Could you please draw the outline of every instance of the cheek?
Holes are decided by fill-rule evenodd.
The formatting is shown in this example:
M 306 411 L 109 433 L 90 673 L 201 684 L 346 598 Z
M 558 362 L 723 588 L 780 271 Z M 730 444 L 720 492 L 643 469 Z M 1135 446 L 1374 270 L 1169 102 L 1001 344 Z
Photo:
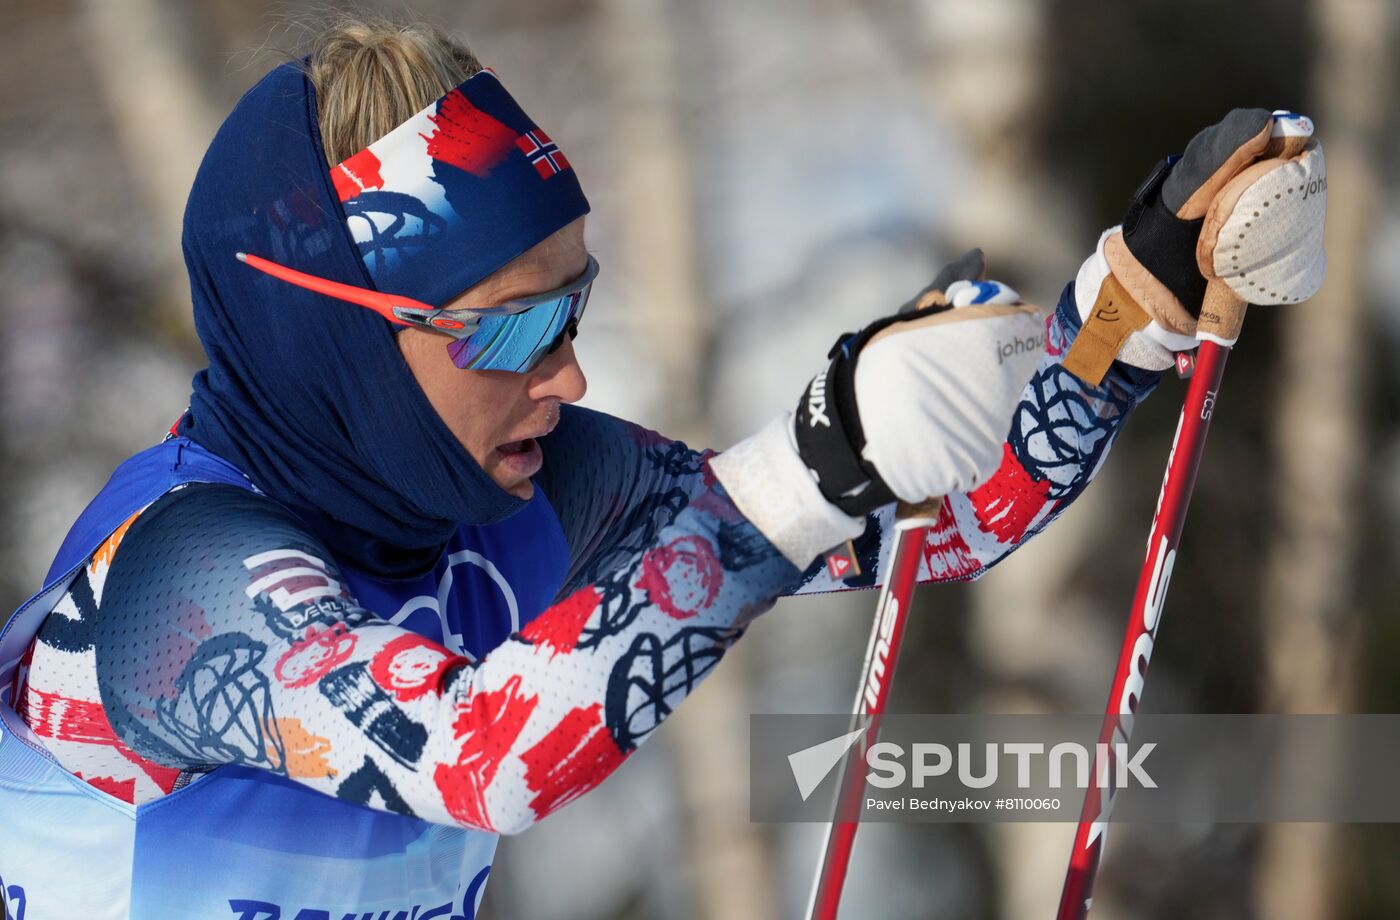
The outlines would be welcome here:
M 412 374 L 431 406 L 460 440 L 469 432 L 471 414 L 463 409 L 471 401 L 471 375 L 460 371 L 451 362 L 443 337 L 419 330 L 405 330 L 397 335 L 399 347 Z
M 504 427 L 524 387 L 514 376 L 460 370 L 452 364 L 444 337 L 425 331 L 410 329 L 398 333 L 398 345 L 412 374 L 432 407 L 458 440 L 481 463 L 504 435 L 499 429 Z

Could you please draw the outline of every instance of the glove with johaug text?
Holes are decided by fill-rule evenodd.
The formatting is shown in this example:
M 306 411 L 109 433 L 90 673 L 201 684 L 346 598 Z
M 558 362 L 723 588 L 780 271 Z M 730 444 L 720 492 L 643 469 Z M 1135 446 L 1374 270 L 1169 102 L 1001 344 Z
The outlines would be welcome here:
M 913 503 L 978 486 L 997 469 L 1012 413 L 1044 349 L 1044 316 L 1002 283 L 979 280 L 983 273 L 982 253 L 976 249 L 945 268 L 928 288 L 898 311 L 840 339 L 828 354 L 831 363 L 810 382 L 794 414 L 785 414 L 711 461 L 711 467 L 737 506 L 791 562 L 802 568 L 824 551 L 863 532 L 866 514 L 897 500 Z

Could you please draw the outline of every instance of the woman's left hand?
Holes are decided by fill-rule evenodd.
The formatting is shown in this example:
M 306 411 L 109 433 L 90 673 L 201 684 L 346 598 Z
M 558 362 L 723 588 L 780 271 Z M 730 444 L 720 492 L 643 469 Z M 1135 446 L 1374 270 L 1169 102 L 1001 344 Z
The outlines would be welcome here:
M 737 506 L 791 561 L 800 566 L 864 529 L 865 515 L 898 499 L 913 503 L 976 487 L 997 470 L 1013 411 L 1044 349 L 1044 316 L 1003 283 L 978 280 L 984 267 L 978 250 L 950 264 L 926 290 L 899 311 L 841 338 L 828 354 L 832 362 L 808 384 L 794 416 L 784 416 L 712 461 L 712 468 Z

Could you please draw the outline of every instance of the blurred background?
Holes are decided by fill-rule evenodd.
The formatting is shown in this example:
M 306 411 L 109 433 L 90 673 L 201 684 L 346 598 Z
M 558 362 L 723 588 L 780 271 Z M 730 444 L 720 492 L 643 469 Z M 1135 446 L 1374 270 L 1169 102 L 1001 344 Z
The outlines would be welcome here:
M 1400 712 L 1400 386 L 1400 132 L 1395 111 L 1398 4 L 1385 0 L 706 0 L 421 0 L 363 8 L 426 19 L 461 35 L 568 152 L 593 202 L 588 241 L 604 267 L 577 350 L 592 382 L 586 404 L 721 449 L 791 405 L 835 335 L 902 304 L 947 259 L 976 244 L 986 248 L 994 275 L 1048 308 L 1153 163 L 1235 105 L 1290 107 L 1314 116 L 1331 165 L 1328 282 L 1309 306 L 1253 310 L 1226 380 L 1177 566 L 1145 707 L 1156 712 Z M 306 36 L 292 22 L 326 7 L 264 0 L 6 0 L 0 15 L 0 586 L 7 611 L 35 589 L 68 525 L 122 457 L 157 440 L 182 409 L 202 353 L 193 335 L 178 234 L 184 199 L 203 148 L 237 97 Z M 502 848 L 482 915 L 491 920 L 796 917 L 802 909 L 823 829 L 813 825 L 751 825 L 747 813 L 748 713 L 847 711 L 872 611 L 872 593 L 780 603 L 660 734 L 605 785 Z M 1101 712 L 1184 387 L 1169 377 L 1130 424 L 1096 483 L 1052 529 L 976 584 L 921 589 L 894 692 L 896 712 Z M 1098 883 L 1093 918 L 1395 918 L 1400 912 L 1400 826 L 1117 826 Z M 1053 916 L 1074 828 L 1070 825 L 874 825 L 862 828 L 846 895 L 848 917 L 1013 920 Z

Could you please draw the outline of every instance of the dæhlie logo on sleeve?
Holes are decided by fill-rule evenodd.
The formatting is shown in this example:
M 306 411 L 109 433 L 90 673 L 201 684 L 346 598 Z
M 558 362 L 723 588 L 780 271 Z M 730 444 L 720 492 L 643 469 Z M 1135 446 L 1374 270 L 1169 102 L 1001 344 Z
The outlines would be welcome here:
M 478 900 L 491 867 L 487 866 L 481 869 L 462 893 L 451 901 L 435 905 L 416 904 L 382 910 L 378 908 L 368 910 L 282 905 L 261 900 L 233 898 L 228 901 L 232 914 L 231 920 L 367 920 L 373 918 L 416 920 L 475 920 Z M 22 916 L 7 918 L 0 914 L 0 920 L 22 920 Z
M 2 877 L 0 879 L 0 920 L 25 920 L 27 900 L 24 888 L 18 885 L 7 885 Z

